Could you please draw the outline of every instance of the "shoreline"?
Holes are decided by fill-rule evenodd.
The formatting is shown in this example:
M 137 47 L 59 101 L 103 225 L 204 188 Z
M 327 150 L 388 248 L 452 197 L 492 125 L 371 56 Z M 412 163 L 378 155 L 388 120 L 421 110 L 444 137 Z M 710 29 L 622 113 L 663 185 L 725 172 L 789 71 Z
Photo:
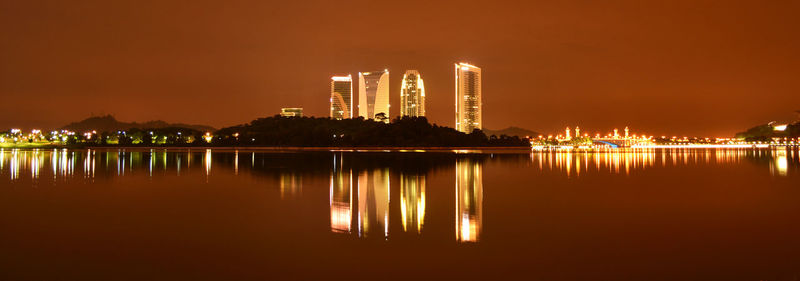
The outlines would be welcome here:
M 248 151 L 323 151 L 346 152 L 449 152 L 492 151 L 502 151 L 513 152 L 520 151 L 529 152 L 532 147 L 517 146 L 519 147 L 395 147 L 391 146 L 369 147 L 309 147 L 287 146 L 77 146 L 73 147 L 65 146 L 56 146 L 26 147 L 22 146 L 20 147 L 3 147 L 11 149 L 110 149 L 141 150 L 150 150 L 154 149 L 165 150 L 212 150 L 235 151 L 239 150 Z

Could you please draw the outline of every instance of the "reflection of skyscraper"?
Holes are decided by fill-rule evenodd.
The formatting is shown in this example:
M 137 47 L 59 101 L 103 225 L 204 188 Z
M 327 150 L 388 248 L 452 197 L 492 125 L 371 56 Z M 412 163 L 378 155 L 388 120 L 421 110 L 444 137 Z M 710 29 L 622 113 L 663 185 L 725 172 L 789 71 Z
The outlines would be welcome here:
M 456 239 L 461 242 L 477 242 L 479 238 L 482 227 L 482 164 L 476 159 L 464 158 L 456 160 L 456 213 L 455 221 L 456 229 Z
M 417 233 L 421 232 L 423 226 L 425 214 L 425 188 L 426 180 L 425 175 L 415 174 L 401 174 L 400 179 L 400 192 L 402 224 L 404 231 L 416 231 Z
M 333 76 L 331 83 L 331 96 L 330 100 L 331 106 L 331 110 L 330 117 L 339 120 L 353 117 L 352 109 L 353 101 L 352 79 L 350 75 L 346 76 Z
M 341 155 L 338 156 L 334 155 L 334 167 L 331 175 L 330 194 L 331 229 L 334 232 L 340 232 L 347 233 L 351 232 L 352 210 L 352 204 L 353 200 L 352 193 L 352 171 L 343 169 Z
M 425 90 L 423 81 L 418 71 L 414 70 L 407 70 L 403 77 L 400 94 L 401 98 L 400 104 L 401 116 L 407 116 L 418 117 L 425 116 Z
M 380 232 L 384 237 L 388 237 L 388 224 L 390 192 L 389 172 L 388 168 L 370 170 L 360 172 L 358 178 L 358 199 L 359 211 L 358 215 L 359 231 L 359 235 L 368 236 L 374 232 Z
M 456 116 L 456 130 L 466 133 L 470 133 L 475 129 L 482 129 L 482 103 L 481 80 L 481 68 L 464 63 L 459 63 L 455 65 L 455 73 L 456 90 L 455 94 Z
M 387 69 L 382 72 L 359 72 L 359 116 L 363 117 L 366 119 L 372 119 L 388 123 L 390 121 L 389 108 L 389 73 Z
M 302 178 L 300 174 L 292 172 L 281 172 L 280 175 L 280 191 L 281 199 L 297 197 L 302 194 Z

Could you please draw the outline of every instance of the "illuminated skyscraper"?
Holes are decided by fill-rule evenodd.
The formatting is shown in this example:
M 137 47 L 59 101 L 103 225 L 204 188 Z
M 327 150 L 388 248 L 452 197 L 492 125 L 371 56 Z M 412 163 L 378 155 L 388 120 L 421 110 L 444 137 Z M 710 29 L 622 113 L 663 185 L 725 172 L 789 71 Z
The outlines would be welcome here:
M 353 200 L 352 189 L 352 170 L 343 168 L 342 161 L 342 155 L 334 155 L 333 168 L 330 181 L 330 199 L 331 231 L 341 233 L 351 233 L 352 209 Z
M 420 233 L 423 226 L 425 214 L 425 191 L 426 177 L 424 174 L 410 173 L 402 173 L 400 176 L 400 201 L 402 223 L 404 231 Z
M 370 236 L 375 233 L 379 233 L 384 237 L 388 237 L 389 219 L 389 205 L 390 195 L 389 168 L 382 168 L 359 172 L 358 177 L 358 204 L 359 208 L 358 212 L 358 230 L 359 236 Z
M 353 117 L 352 107 L 353 101 L 352 76 L 348 75 L 349 76 L 333 76 L 331 83 L 331 96 L 330 100 L 331 106 L 330 117 L 339 120 Z
M 403 77 L 400 94 L 401 100 L 400 108 L 401 112 L 401 116 L 407 116 L 418 117 L 425 116 L 425 90 L 422 78 L 417 70 L 407 70 Z
M 456 194 L 455 211 L 456 239 L 460 242 L 478 242 L 482 227 L 482 164 L 480 160 L 469 158 L 456 159 Z
M 475 129 L 482 129 L 482 105 L 481 82 L 481 68 L 464 63 L 459 63 L 455 65 L 455 75 L 456 121 L 456 129 L 461 132 L 470 133 Z
M 377 121 L 389 123 L 390 119 L 389 108 L 389 70 L 373 72 L 359 72 L 359 116 Z

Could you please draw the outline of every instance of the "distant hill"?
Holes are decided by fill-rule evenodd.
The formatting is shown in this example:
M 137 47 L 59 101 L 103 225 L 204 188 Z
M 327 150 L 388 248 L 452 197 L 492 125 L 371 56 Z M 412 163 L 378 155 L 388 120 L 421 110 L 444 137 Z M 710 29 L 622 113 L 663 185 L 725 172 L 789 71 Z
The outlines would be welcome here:
M 498 136 L 502 135 L 513 136 L 524 137 L 528 136 L 532 137 L 540 135 L 539 133 L 529 130 L 522 128 L 512 126 L 504 129 L 498 130 L 483 129 L 483 132 L 488 136 L 494 135 Z
M 771 123 L 755 126 L 743 132 L 737 133 L 736 138 L 744 139 L 750 141 L 768 141 L 772 138 L 779 137 L 800 137 L 800 121 L 792 124 L 780 124 L 787 126 L 783 127 L 777 126 L 778 124 Z
M 84 120 L 78 122 L 74 122 L 64 126 L 61 129 L 79 132 L 94 130 L 101 132 L 107 132 L 121 130 L 127 130 L 132 128 L 151 129 L 174 127 L 194 129 L 203 132 L 214 132 L 216 129 L 210 126 L 202 125 L 194 125 L 179 123 L 168 123 L 164 121 L 158 120 L 141 123 L 131 122 L 132 123 L 118 121 L 112 115 L 105 115 L 107 116 L 90 117 Z

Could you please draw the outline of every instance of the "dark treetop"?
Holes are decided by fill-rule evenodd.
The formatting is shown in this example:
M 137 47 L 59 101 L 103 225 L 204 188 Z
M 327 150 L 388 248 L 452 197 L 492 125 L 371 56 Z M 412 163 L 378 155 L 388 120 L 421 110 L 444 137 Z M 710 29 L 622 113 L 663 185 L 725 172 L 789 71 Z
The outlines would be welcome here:
M 260 118 L 247 124 L 224 128 L 216 132 L 213 142 L 214 145 L 247 145 L 270 146 L 389 146 L 463 147 L 484 146 L 530 146 L 529 141 L 515 136 L 511 137 L 504 135 L 487 137 L 481 130 L 476 130 L 469 134 L 459 132 L 452 128 L 430 124 L 425 117 L 408 117 L 398 118 L 387 124 L 361 118 L 338 120 L 327 118 L 301 117 L 285 117 L 275 116 L 266 118 Z

